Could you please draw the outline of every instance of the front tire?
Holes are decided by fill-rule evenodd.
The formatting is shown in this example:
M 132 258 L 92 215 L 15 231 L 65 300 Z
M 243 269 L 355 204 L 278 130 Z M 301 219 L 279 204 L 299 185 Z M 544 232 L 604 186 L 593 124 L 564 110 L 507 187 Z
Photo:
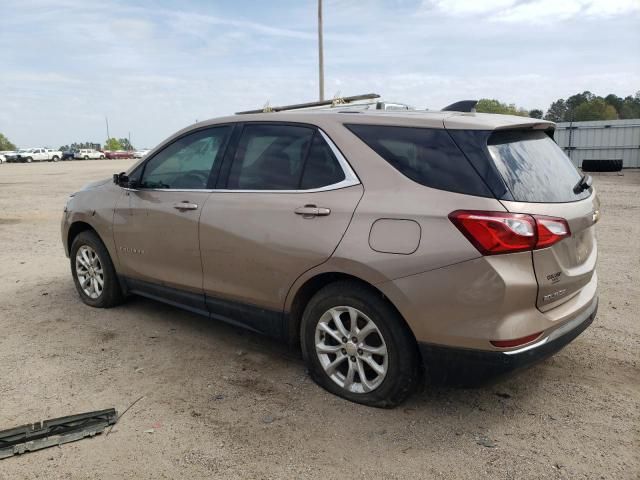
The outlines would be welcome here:
M 398 312 L 379 293 L 366 286 L 354 281 L 342 281 L 328 285 L 315 294 L 307 306 L 303 315 L 301 327 L 301 340 L 303 357 L 313 380 L 326 390 L 351 401 L 371 406 L 388 408 L 398 405 L 414 391 L 419 378 L 417 345 L 414 338 Z
M 30 163 L 34 160 L 30 157 L 27 157 L 26 160 L 27 163 Z
M 54 156 L 52 159 L 53 162 L 58 162 L 59 158 L 58 156 Z
M 100 308 L 109 308 L 120 304 L 123 300 L 123 296 L 113 264 L 106 248 L 98 236 L 93 231 L 82 231 L 73 241 L 70 252 L 71 270 L 75 285 L 82 301 L 89 306 Z

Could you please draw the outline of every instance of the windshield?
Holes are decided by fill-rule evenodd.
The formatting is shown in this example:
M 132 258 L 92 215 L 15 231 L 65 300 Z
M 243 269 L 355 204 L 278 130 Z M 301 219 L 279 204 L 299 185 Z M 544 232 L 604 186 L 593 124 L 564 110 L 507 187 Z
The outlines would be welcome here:
M 581 179 L 581 175 L 561 149 L 544 131 L 529 131 L 507 130 L 494 132 L 489 139 L 488 148 L 496 166 L 516 201 L 548 203 L 572 202 L 586 198 L 591 194 L 591 188 L 575 194 L 574 188 Z

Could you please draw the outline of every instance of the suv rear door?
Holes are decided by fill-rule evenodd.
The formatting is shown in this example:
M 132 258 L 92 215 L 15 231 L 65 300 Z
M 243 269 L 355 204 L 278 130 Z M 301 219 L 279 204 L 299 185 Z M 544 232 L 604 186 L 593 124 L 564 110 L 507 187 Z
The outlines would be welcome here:
M 533 251 L 533 264 L 539 287 L 537 305 L 541 311 L 546 311 L 567 301 L 586 289 L 584 297 L 591 299 L 596 288 L 595 275 L 597 248 L 594 225 L 599 215 L 599 201 L 591 188 L 583 190 L 573 188 L 579 183 L 581 175 L 562 151 L 544 131 L 505 130 L 494 132 L 488 139 L 488 151 L 514 200 L 502 200 L 503 205 L 511 212 L 564 218 L 568 223 L 572 235 L 549 247 Z
M 319 129 L 308 125 L 263 122 L 240 125 L 234 148 L 229 149 L 219 184 L 206 203 L 200 221 L 200 241 L 206 300 L 213 316 L 242 321 L 245 326 L 273 335 L 280 335 L 282 312 L 286 295 L 294 282 L 301 274 L 328 259 L 336 248 L 348 226 L 354 211 L 364 191 L 362 186 L 341 153 Z

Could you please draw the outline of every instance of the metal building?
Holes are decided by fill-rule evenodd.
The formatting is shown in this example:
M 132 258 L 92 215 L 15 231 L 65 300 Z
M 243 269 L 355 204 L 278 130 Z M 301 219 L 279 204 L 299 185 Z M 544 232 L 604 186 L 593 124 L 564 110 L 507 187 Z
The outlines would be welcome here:
M 575 165 L 580 167 L 584 159 L 603 160 L 623 160 L 623 168 L 640 168 L 640 119 L 628 119 L 624 120 L 587 121 L 577 122 L 562 122 L 557 124 L 554 137 L 557 143 L 566 153 Z

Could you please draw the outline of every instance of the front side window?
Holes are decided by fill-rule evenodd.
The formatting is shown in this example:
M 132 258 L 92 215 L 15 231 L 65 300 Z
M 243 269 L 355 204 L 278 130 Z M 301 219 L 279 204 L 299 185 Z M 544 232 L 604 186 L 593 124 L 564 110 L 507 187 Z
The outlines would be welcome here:
M 140 183 L 140 188 L 170 189 L 207 189 L 211 172 L 216 161 L 220 161 L 221 147 L 224 143 L 230 131 L 230 126 L 222 126 L 198 131 L 184 136 L 163 149 L 145 164 Z
M 244 127 L 228 179 L 227 188 L 239 190 L 309 190 L 337 184 L 346 178 L 343 170 L 330 148 L 317 130 L 309 127 L 274 124 L 249 124 Z

